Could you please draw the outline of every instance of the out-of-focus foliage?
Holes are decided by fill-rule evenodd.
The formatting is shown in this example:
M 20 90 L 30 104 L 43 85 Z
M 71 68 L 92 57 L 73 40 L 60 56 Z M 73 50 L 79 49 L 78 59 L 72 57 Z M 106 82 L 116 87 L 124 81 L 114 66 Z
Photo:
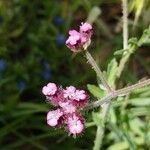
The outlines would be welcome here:
M 130 11 L 133 11 L 135 13 L 134 26 L 136 25 L 137 26 L 139 18 L 142 13 L 143 10 L 143 12 L 148 11 L 149 15 L 150 13 L 150 9 L 149 11 L 150 7 L 150 1 L 148 0 L 133 0 L 129 1 L 130 5 L 129 4 L 130 8 Z
M 107 75 L 109 78 L 110 85 L 115 86 L 111 79 L 115 78 L 115 71 L 113 68 L 118 62 L 119 55 L 113 56 L 114 51 L 122 48 L 122 31 L 120 18 L 122 13 L 120 0 L 77 0 L 73 1 L 65 0 L 45 0 L 41 1 L 35 0 L 0 0 L 0 150 L 18 150 L 22 149 L 53 150 L 88 149 L 92 149 L 96 129 L 95 126 L 96 119 L 92 121 L 92 116 L 99 117 L 99 114 L 90 112 L 85 113 L 87 120 L 87 128 L 82 136 L 74 139 L 66 134 L 61 129 L 55 130 L 47 126 L 45 120 L 46 112 L 51 109 L 50 105 L 45 103 L 45 99 L 41 95 L 41 88 L 48 82 L 55 82 L 66 86 L 72 84 L 84 88 L 89 84 L 88 88 L 95 97 L 102 97 L 103 93 L 96 84 L 94 71 L 90 68 L 82 54 L 73 57 L 71 52 L 67 49 L 64 43 L 67 37 L 67 33 L 69 29 L 78 27 L 81 21 L 85 21 L 89 13 L 93 7 L 98 6 L 101 12 L 99 18 L 95 21 L 91 47 L 90 51 L 104 70 L 109 70 Z M 115 150 L 116 149 L 148 149 L 150 141 L 150 88 L 144 88 L 133 93 L 126 97 L 124 101 L 120 101 L 125 97 L 120 97 L 111 110 L 110 124 L 108 124 L 106 137 L 104 137 L 103 149 Z M 131 59 L 129 67 L 125 69 L 120 81 L 117 81 L 117 88 L 127 84 L 131 84 L 146 76 L 150 76 L 150 54 L 148 48 L 148 41 L 144 46 L 140 47 Z M 129 7 L 135 10 L 140 16 L 136 29 L 135 36 L 140 37 L 144 29 L 148 27 L 149 21 L 149 5 L 149 1 L 144 1 L 143 6 L 135 1 L 132 1 Z M 131 11 L 129 32 L 132 34 L 131 28 L 133 24 L 134 18 Z M 107 67 L 108 64 L 113 57 L 113 62 Z M 91 101 L 95 98 L 91 96 Z M 142 7 L 140 11 L 138 7 Z

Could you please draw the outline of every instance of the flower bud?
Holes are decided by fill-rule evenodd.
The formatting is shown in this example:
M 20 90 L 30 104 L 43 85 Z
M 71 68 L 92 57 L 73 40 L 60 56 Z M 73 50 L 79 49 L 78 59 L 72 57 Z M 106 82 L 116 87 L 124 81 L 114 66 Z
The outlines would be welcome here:
M 88 23 L 81 23 L 80 30 L 79 32 L 75 30 L 70 30 L 69 33 L 69 37 L 66 42 L 67 47 L 71 49 L 71 51 L 76 52 L 80 52 L 82 50 L 86 50 L 90 43 L 91 39 L 90 40 L 92 33 L 92 26 Z

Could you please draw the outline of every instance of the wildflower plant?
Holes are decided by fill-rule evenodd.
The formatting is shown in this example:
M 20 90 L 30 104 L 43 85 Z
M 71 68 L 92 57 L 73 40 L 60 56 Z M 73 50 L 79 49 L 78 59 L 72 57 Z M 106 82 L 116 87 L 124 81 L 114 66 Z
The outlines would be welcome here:
M 101 146 L 103 139 L 105 131 L 105 127 L 107 120 L 108 122 L 109 113 L 113 104 L 111 100 L 116 100 L 120 97 L 123 97 L 125 100 L 125 97 L 135 90 L 150 85 L 150 79 L 144 80 L 146 81 L 141 81 L 133 85 L 123 88 L 116 90 L 117 85 L 116 83 L 119 79 L 122 73 L 124 68 L 130 57 L 136 50 L 150 39 L 150 27 L 146 29 L 140 39 L 134 38 L 128 39 L 128 19 L 127 0 L 122 0 L 123 12 L 123 49 L 116 51 L 114 55 L 120 55 L 121 57 L 118 63 L 114 57 L 108 65 L 107 72 L 104 74 L 96 63 L 96 62 L 89 52 L 87 47 L 91 44 L 93 30 L 92 23 L 94 22 L 87 22 L 89 21 L 83 23 L 79 26 L 79 30 L 70 30 L 68 39 L 66 41 L 66 46 L 74 53 L 78 53 L 82 51 L 85 55 L 87 59 L 87 61 L 92 67 L 97 74 L 98 82 L 99 87 L 95 86 L 88 85 L 88 89 L 92 94 L 98 98 L 98 100 L 94 102 L 90 103 L 89 96 L 85 90 L 80 90 L 73 86 L 70 86 L 65 88 L 58 86 L 54 83 L 49 83 L 43 87 L 42 91 L 46 98 L 48 103 L 54 105 L 55 109 L 48 112 L 47 117 L 47 124 L 52 127 L 64 127 L 69 134 L 75 137 L 83 132 L 85 127 L 85 121 L 86 119 L 82 116 L 81 111 L 82 110 L 92 109 L 96 107 L 100 107 L 100 111 L 93 113 L 93 117 L 94 123 L 97 127 L 96 136 L 93 149 L 95 150 L 99 150 Z M 103 92 L 103 97 L 99 96 L 100 92 Z

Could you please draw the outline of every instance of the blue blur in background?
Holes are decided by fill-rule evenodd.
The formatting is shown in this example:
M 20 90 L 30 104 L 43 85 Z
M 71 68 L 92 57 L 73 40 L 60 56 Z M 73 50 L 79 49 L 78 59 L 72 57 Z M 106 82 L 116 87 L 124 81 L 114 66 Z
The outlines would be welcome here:
M 6 61 L 7 60 L 2 59 L 0 59 L 0 72 L 4 71 L 6 68 L 6 64 L 7 66 Z
M 55 16 L 53 20 L 53 21 L 55 25 L 60 26 L 64 24 L 64 18 L 61 16 Z
M 56 37 L 56 42 L 57 46 L 61 46 L 65 45 L 66 38 L 64 34 L 58 34 Z
M 43 65 L 42 78 L 47 81 L 48 80 L 50 80 L 52 76 L 52 71 L 50 66 L 48 62 L 44 62 Z
M 18 80 L 16 84 L 17 88 L 20 90 L 24 90 L 25 89 L 27 85 L 26 81 L 22 80 Z

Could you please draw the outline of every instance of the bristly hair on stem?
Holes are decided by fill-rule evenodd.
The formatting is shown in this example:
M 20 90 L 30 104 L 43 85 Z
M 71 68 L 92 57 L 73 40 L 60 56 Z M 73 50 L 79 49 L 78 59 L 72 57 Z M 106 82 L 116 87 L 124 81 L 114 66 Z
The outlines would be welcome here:
M 108 94 L 105 98 L 104 96 L 104 101 L 109 100 L 108 103 L 103 103 L 105 104 L 102 111 L 103 113 L 103 124 L 105 124 L 106 119 L 104 118 L 107 118 L 109 112 L 110 106 L 111 104 L 110 99 L 114 98 L 115 94 L 113 93 L 115 93 L 113 89 L 111 89 L 111 88 L 103 76 L 102 72 L 101 71 L 98 66 L 94 64 L 96 64 L 94 60 L 91 59 L 93 58 L 89 56 L 91 56 L 88 52 L 87 50 L 86 55 L 86 56 L 89 61 L 89 62 L 92 66 L 96 72 L 98 76 L 101 80 L 103 85 L 104 85 L 107 90 Z M 128 13 L 127 4 L 127 0 L 122 0 L 123 12 L 123 49 L 127 49 L 128 45 Z M 105 127 L 98 126 L 97 129 L 96 140 L 95 138 L 94 148 L 92 149 L 97 150 L 99 150 L 100 149 L 104 133 Z M 127 61 L 129 57 L 126 57 L 126 59 L 121 58 L 120 64 L 118 70 L 118 76 L 119 78 L 123 70 L 124 66 L 124 65 Z M 100 133 L 97 132 L 101 131 L 103 134 L 102 133 L 100 138 Z M 97 105 L 97 102 L 95 102 L 95 105 Z
M 121 95 L 126 95 L 131 92 L 140 88 L 142 88 L 146 86 L 150 85 L 150 79 L 146 79 L 148 80 L 143 81 L 127 87 L 117 90 L 111 93 L 110 93 L 104 97 L 97 101 L 92 103 L 87 106 L 87 109 L 92 109 L 96 107 L 98 107 L 104 104 L 105 103 L 107 103 L 111 101 L 112 99 L 117 97 Z
M 88 62 L 92 67 L 96 73 L 98 77 L 101 81 L 103 85 L 106 89 L 108 93 L 113 91 L 113 90 L 109 85 L 101 70 L 98 66 L 93 58 L 90 53 L 86 50 L 86 57 L 88 61 Z
M 128 47 L 128 0 L 122 0 L 122 4 L 123 16 L 123 48 L 125 51 Z M 123 56 L 121 60 L 120 61 L 119 67 L 118 68 L 118 72 L 117 74 L 118 78 L 119 78 L 124 68 L 124 67 L 130 56 L 130 54 L 126 54 L 128 55 Z
M 122 0 L 122 6 L 123 10 L 122 8 L 123 12 L 123 49 L 127 49 L 128 45 L 128 8 L 127 3 L 128 5 L 128 0 Z

